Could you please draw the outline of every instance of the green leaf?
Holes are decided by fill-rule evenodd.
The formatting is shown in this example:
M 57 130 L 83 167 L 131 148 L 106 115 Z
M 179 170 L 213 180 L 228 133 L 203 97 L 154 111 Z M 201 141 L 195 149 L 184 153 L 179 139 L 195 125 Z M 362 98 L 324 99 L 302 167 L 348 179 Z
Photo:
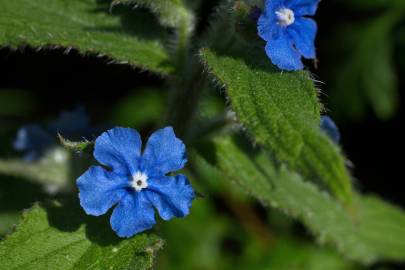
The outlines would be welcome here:
M 100 56 L 106 56 L 116 62 L 127 63 L 142 69 L 153 71 L 160 74 L 166 74 L 172 72 L 172 67 L 168 64 L 169 58 L 163 45 L 165 44 L 164 33 L 153 23 L 153 19 L 145 13 L 139 13 L 123 7 L 114 14 L 107 14 L 109 7 L 108 1 L 86 0 L 39 0 L 35 1 L 25 0 L 18 0 L 12 1 L 0 0 L 0 45 L 14 48 L 24 45 L 28 45 L 36 48 L 49 47 L 63 47 L 69 50 L 73 48 L 78 50 L 82 53 L 96 54 Z
M 70 183 L 71 176 L 70 163 L 72 158 L 66 150 L 60 147 L 55 148 L 50 150 L 40 159 L 34 162 L 27 162 L 21 159 L 14 158 L 12 159 L 0 159 L 0 173 L 7 175 L 24 178 L 36 183 L 43 184 L 48 191 L 58 191 L 70 189 L 72 183 Z
M 325 185 L 343 202 L 350 204 L 352 195 L 350 177 L 345 166 L 345 161 L 338 146 L 331 141 L 319 128 L 321 106 L 317 99 L 317 92 L 312 81 L 306 72 L 281 72 L 273 67 L 263 52 L 263 48 L 249 47 L 245 47 L 227 54 L 206 50 L 202 50 L 202 56 L 208 68 L 217 79 L 219 85 L 223 85 L 230 99 L 232 107 L 240 121 L 254 137 L 257 142 L 264 145 L 273 152 L 278 160 L 285 162 L 293 169 L 305 175 L 307 179 L 317 180 Z
M 290 237 L 284 236 L 278 239 L 275 249 L 270 255 L 268 261 L 269 269 L 276 270 L 300 269 L 321 270 L 347 270 L 362 269 L 356 266 L 352 263 L 344 260 L 334 252 L 328 249 L 318 247 L 312 244 L 306 243 Z
M 86 139 L 83 141 L 71 141 L 65 138 L 59 133 L 57 135 L 59 140 L 63 147 L 64 147 L 69 150 L 79 153 L 84 151 L 90 147 L 94 145 L 94 142 L 86 140 Z
M 301 176 L 288 170 L 284 166 L 277 168 L 265 151 L 253 152 L 241 149 L 234 141 L 228 138 L 221 138 L 211 144 L 203 145 L 197 149 L 213 167 L 214 166 L 230 180 L 234 181 L 246 191 L 264 204 L 281 210 L 289 216 L 299 219 L 317 238 L 320 243 L 326 243 L 336 248 L 348 258 L 367 264 L 382 260 L 405 261 L 405 212 L 373 196 L 363 196 L 356 194 L 353 200 L 358 212 L 356 220 L 334 199 L 311 183 L 303 180 Z M 201 162 L 201 159 L 196 155 L 194 162 Z
M 70 203 L 62 204 L 53 202 L 40 205 L 35 205 L 32 209 L 25 213 L 20 224 L 13 233 L 0 243 L 1 270 L 22 269 L 53 269 L 58 270 L 73 269 L 77 270 L 84 269 L 151 269 L 156 251 L 162 248 L 163 241 L 154 235 L 141 234 L 129 239 L 119 239 L 110 228 L 108 220 L 104 218 L 86 216 L 76 203 Z
M 177 27 L 184 22 L 189 23 L 191 28 L 194 20 L 193 15 L 186 7 L 182 0 L 113 0 L 112 5 L 123 4 L 133 4 L 137 6 L 147 8 L 157 15 L 161 23 L 166 26 L 173 27 Z

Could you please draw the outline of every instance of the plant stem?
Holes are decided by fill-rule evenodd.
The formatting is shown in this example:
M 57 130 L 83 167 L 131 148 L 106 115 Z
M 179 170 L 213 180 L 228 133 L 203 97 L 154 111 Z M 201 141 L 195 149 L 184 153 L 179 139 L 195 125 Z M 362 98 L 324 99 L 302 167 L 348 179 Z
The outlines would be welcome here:
M 196 111 L 200 95 L 206 83 L 206 76 L 203 72 L 203 68 L 199 62 L 194 58 L 194 51 L 190 44 L 191 39 L 194 29 L 194 22 L 192 16 L 184 16 L 179 22 L 177 33 L 177 45 L 174 54 L 174 61 L 176 65 L 176 71 L 171 77 L 169 81 L 171 88 L 171 95 L 169 101 L 169 106 L 166 123 L 169 125 L 173 126 L 178 136 L 184 139 L 187 137 L 189 128 Z
M 206 82 L 206 75 L 203 71 L 202 67 L 194 67 L 195 71 L 188 77 L 182 78 L 178 81 L 173 83 L 177 88 L 173 89 L 169 107 L 168 120 L 167 119 L 168 124 L 174 127 L 177 135 L 183 138 L 188 138 L 188 133 L 189 127 L 191 124 L 196 111 L 198 105 L 198 101 L 201 95 L 201 91 L 204 87 Z

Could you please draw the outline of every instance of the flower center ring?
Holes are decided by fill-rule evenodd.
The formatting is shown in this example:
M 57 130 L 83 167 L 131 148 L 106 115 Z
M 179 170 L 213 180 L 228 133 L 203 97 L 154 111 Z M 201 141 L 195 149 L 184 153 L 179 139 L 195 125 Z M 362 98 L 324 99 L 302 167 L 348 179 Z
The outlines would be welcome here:
M 148 181 L 147 183 L 148 178 L 149 177 L 145 174 L 139 171 L 132 176 L 131 186 L 134 190 L 138 192 L 142 190 L 143 189 L 148 187 Z
M 290 9 L 286 8 L 282 8 L 275 12 L 277 16 L 279 24 L 286 27 L 294 23 L 295 21 L 295 17 L 294 12 Z

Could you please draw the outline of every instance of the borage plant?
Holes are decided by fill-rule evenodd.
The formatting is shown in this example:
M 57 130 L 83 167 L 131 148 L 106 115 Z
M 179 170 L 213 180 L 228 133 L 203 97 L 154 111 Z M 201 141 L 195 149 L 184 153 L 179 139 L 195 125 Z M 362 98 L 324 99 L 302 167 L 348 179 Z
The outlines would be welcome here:
M 319 100 L 320 86 L 308 70 L 316 66 L 316 45 L 317 24 L 314 19 L 319 5 L 328 5 L 328 1 L 311 0 L 215 1 L 211 3 L 194 0 L 0 0 L 0 44 L 15 51 L 25 46 L 41 50 L 65 49 L 85 55 L 100 56 L 112 63 L 130 66 L 135 73 L 156 75 L 156 86 L 138 92 L 117 105 L 112 118 L 99 125 L 91 126 L 83 106 L 61 114 L 60 118 L 41 125 L 36 123 L 9 129 L 15 132 L 13 155 L 0 159 L 0 174 L 24 183 L 25 187 L 4 180 L 0 192 L 0 204 L 10 206 L 0 210 L 0 234 L 5 237 L 0 243 L 0 269 L 182 269 L 365 269 L 379 262 L 405 262 L 405 212 L 375 196 L 364 194 L 356 189 L 340 141 L 341 133 Z M 35 190 L 35 199 L 21 198 L 30 189 Z M 42 200 L 21 214 L 21 210 L 38 199 Z M 296 230 L 294 224 L 302 224 L 305 229 Z M 146 138 L 144 148 L 140 134 Z

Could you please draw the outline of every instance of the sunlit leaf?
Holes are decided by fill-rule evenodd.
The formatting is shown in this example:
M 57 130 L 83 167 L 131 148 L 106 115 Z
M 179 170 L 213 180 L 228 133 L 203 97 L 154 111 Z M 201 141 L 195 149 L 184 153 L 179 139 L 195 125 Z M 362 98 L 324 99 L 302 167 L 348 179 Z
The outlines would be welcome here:
M 149 8 L 152 12 L 156 14 L 163 25 L 173 27 L 177 27 L 184 21 L 189 24 L 193 24 L 193 14 L 188 10 L 186 6 L 183 2 L 183 0 L 113 0 L 112 5 L 121 4 L 131 4 L 137 7 L 142 7 Z
M 405 261 L 405 212 L 373 196 L 363 196 L 358 194 L 354 195 L 354 203 L 358 211 L 355 221 L 352 216 L 332 197 L 318 188 L 313 184 L 304 180 L 300 175 L 290 171 L 285 167 L 278 168 L 264 151 L 254 152 L 243 150 L 232 140 L 228 138 L 216 139 L 213 144 L 205 144 L 198 148 L 200 152 L 210 164 L 224 174 L 227 179 L 234 181 L 247 192 L 266 205 L 280 210 L 290 216 L 298 219 L 314 234 L 320 243 L 326 243 L 336 248 L 348 258 L 368 264 L 382 260 Z
M 108 220 L 100 218 L 86 216 L 80 207 L 74 203 L 61 204 L 54 202 L 35 206 L 23 215 L 21 224 L 17 226 L 16 230 L 0 243 L 0 252 L 1 262 L 0 269 L 53 269 L 57 270 L 72 269 L 151 269 L 155 254 L 163 245 L 162 240 L 153 235 L 141 234 L 129 239 L 121 239 L 116 236 L 109 226 Z
M 309 179 L 316 180 L 326 186 L 338 197 L 344 202 L 350 204 L 352 194 L 350 177 L 345 167 L 345 160 L 340 150 L 319 128 L 321 107 L 317 98 L 317 92 L 312 81 L 306 72 L 282 72 L 274 68 L 261 50 L 249 47 L 223 54 L 207 50 L 202 50 L 202 56 L 208 68 L 215 78 L 218 84 L 224 87 L 229 98 L 232 107 L 240 121 L 248 130 L 257 142 L 265 146 L 273 152 L 278 160 L 285 162 L 292 168 L 303 174 Z
M 78 50 L 82 53 L 108 57 L 115 62 L 129 64 L 145 70 L 150 70 L 162 74 L 167 74 L 173 69 L 168 62 L 168 56 L 164 47 L 165 41 L 164 34 L 147 14 L 136 13 L 129 8 L 114 9 L 113 14 L 109 14 L 109 1 L 85 0 L 40 0 L 36 1 L 22 0 L 11 1 L 1 0 L 0 21 L 0 45 L 15 48 L 20 46 L 27 45 L 37 48 L 56 47 L 64 47 L 68 51 L 73 48 Z

